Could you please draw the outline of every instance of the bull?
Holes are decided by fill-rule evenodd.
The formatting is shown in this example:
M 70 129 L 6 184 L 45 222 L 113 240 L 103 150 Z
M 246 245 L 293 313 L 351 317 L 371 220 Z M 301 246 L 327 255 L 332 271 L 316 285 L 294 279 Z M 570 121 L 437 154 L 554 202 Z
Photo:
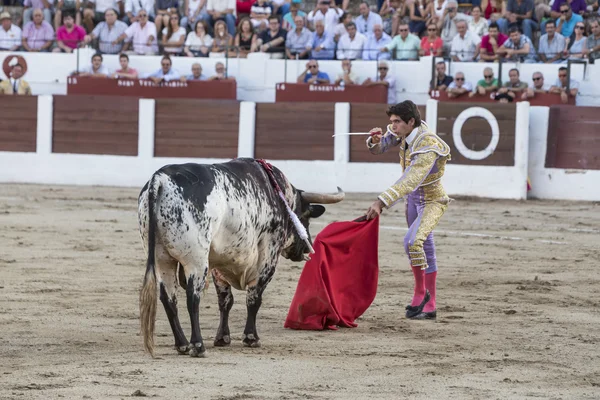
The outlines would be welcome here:
M 295 262 L 306 260 L 312 248 L 308 220 L 320 217 L 326 210 L 322 205 L 341 202 L 345 193 L 339 188 L 336 194 L 309 193 L 295 188 L 278 168 L 270 169 L 256 160 L 241 158 L 218 164 L 193 164 L 167 165 L 155 172 L 142 189 L 138 198 L 138 222 L 143 245 L 147 256 L 146 270 L 140 296 L 140 320 L 145 350 L 154 357 L 154 335 L 157 301 L 158 296 L 163 305 L 172 330 L 177 352 L 194 356 L 204 356 L 206 351 L 200 329 L 199 316 L 200 295 L 210 271 L 217 294 L 220 320 L 213 346 L 228 346 L 231 342 L 228 318 L 233 302 L 232 287 L 238 290 L 246 290 L 247 319 L 243 335 L 243 346 L 260 347 L 260 342 L 256 327 L 256 317 L 261 305 L 263 292 L 272 278 L 280 255 Z M 191 337 L 189 343 L 182 329 L 178 317 L 176 290 L 179 285 L 185 290 L 188 311 L 191 322 Z M 274 187 L 279 187 L 286 202 L 308 234 L 308 240 L 303 240 L 295 229 L 282 198 Z

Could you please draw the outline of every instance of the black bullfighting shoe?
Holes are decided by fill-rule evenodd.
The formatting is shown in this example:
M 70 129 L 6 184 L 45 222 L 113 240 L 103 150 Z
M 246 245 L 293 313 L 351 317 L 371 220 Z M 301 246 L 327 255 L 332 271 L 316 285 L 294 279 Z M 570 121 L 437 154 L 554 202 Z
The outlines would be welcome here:
M 436 320 L 436 310 L 429 312 L 422 312 L 418 314 L 412 318 L 410 319 L 419 320 Z
M 430 294 L 428 290 L 427 289 L 424 298 L 420 304 L 416 306 L 412 306 L 410 305 L 406 306 L 406 315 L 405 313 L 406 318 L 413 318 L 423 312 L 423 309 L 430 299 Z

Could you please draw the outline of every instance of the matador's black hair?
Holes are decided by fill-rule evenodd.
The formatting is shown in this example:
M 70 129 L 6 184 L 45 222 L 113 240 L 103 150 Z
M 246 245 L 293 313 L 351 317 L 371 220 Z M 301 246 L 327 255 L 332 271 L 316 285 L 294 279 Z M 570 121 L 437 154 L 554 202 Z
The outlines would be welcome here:
M 386 112 L 388 116 L 395 115 L 401 118 L 401 120 L 408 124 L 411 118 L 414 118 L 415 122 L 414 127 L 415 128 L 421 125 L 421 118 L 420 113 L 417 106 L 411 100 L 406 100 L 402 102 L 391 106 L 390 106 Z

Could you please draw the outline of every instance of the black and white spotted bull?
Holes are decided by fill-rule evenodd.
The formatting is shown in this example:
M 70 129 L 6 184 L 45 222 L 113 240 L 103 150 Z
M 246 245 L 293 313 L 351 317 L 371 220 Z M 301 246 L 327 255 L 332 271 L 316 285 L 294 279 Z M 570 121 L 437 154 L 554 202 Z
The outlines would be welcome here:
M 280 255 L 293 261 L 307 260 L 310 245 L 301 239 L 294 228 L 282 199 L 278 196 L 263 166 L 254 159 L 235 159 L 229 162 L 209 165 L 199 164 L 168 165 L 155 172 L 138 197 L 138 214 L 141 237 L 148 256 L 143 286 L 140 295 L 140 317 L 145 349 L 154 356 L 154 331 L 158 291 L 173 332 L 176 350 L 183 355 L 202 356 L 205 352 L 199 321 L 200 296 L 210 269 L 217 292 L 220 321 L 214 342 L 214 346 L 226 346 L 231 343 L 228 316 L 233 304 L 232 288 L 246 291 L 247 320 L 243 336 L 243 345 L 251 347 L 260 347 L 256 326 L 256 318 L 263 292 L 272 278 Z M 321 216 L 326 209 L 320 205 L 343 201 L 344 194 L 339 187 L 337 194 L 308 193 L 295 188 L 278 168 L 272 167 L 272 175 L 284 194 L 287 203 L 308 231 L 309 219 Z M 185 290 L 192 331 L 190 342 L 186 339 L 178 319 L 176 289 L 180 284 Z

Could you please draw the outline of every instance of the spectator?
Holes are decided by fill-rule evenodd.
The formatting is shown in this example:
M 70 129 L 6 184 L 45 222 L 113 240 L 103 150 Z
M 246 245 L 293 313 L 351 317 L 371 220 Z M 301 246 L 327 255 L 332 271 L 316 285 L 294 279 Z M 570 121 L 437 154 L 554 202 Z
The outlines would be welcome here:
M 381 16 L 376 13 L 370 11 L 369 4 L 364 1 L 360 3 L 359 9 L 360 15 L 356 18 L 354 22 L 359 33 L 366 36 L 372 32 L 375 25 L 382 25 L 383 23 Z
M 466 15 L 462 13 L 458 13 L 458 3 L 454 0 L 448 0 L 446 7 L 445 6 L 443 17 L 438 22 L 438 29 L 441 30 L 441 37 L 444 43 L 444 52 L 449 54 L 451 47 L 452 41 L 458 32 L 456 26 L 456 22 L 460 20 L 466 20 L 468 19 Z
M 398 26 L 402 19 L 406 17 L 408 13 L 408 9 L 405 0 L 387 0 L 383 2 L 378 14 L 382 17 L 383 23 L 383 29 L 388 35 L 393 36 L 397 32 Z
M 409 26 L 410 33 L 420 37 L 426 28 L 426 22 L 429 18 L 429 13 L 428 15 L 429 8 L 425 0 L 414 0 L 408 4 L 408 9 L 410 21 Z
M 308 29 L 304 27 L 304 19 L 300 16 L 295 16 L 295 29 L 288 32 L 286 38 L 285 45 L 286 43 L 286 54 L 289 59 L 308 59 L 312 47 L 313 35 Z
M 306 65 L 306 69 L 297 79 L 297 83 L 320 84 L 330 84 L 330 79 L 327 73 L 319 71 L 318 60 L 310 60 Z
M 43 18 L 47 23 L 52 24 L 52 6 L 55 0 L 24 0 L 23 3 L 24 8 L 23 11 L 23 27 L 25 27 L 28 23 L 32 21 L 32 17 L 35 10 L 38 9 L 42 12 Z
M 179 15 L 176 13 L 171 13 L 168 27 L 163 28 L 162 37 L 162 44 L 164 47 L 164 52 L 168 55 L 181 55 L 183 51 L 183 46 L 186 39 L 186 29 L 179 25 Z
M 534 0 L 508 0 L 507 11 L 504 18 L 499 19 L 497 22 L 502 32 L 507 33 L 509 25 L 519 27 L 524 34 L 531 40 L 533 37 L 533 31 L 539 28 L 537 23 L 533 20 Z
M 340 22 L 335 26 L 334 31 L 334 40 L 336 43 L 338 42 L 340 37 L 346 34 L 347 34 L 346 25 L 351 22 L 352 22 L 352 15 L 348 13 L 344 13 L 340 18 Z
M 559 69 L 558 78 L 554 84 L 549 90 L 550 93 L 560 94 L 562 103 L 567 104 L 569 99 L 569 96 L 576 97 L 578 93 L 579 86 L 579 82 L 574 79 L 570 79 L 567 75 L 567 67 L 560 67 Z M 569 86 L 569 90 L 567 93 L 567 83 Z
M 252 5 L 254 4 L 256 0 L 236 0 L 236 11 L 237 19 L 238 17 L 241 21 L 241 18 L 249 17 L 250 15 Z
M 473 90 L 471 83 L 465 81 L 464 73 L 460 72 L 457 72 L 454 78 L 453 82 L 450 83 L 447 89 L 449 99 L 450 98 L 455 98 L 468 93 Z
M 579 60 L 587 57 L 589 53 L 587 46 L 587 37 L 584 35 L 585 31 L 585 24 L 582 22 L 578 22 L 575 26 L 575 37 L 571 46 L 566 54 L 564 52 L 562 57 L 567 57 L 572 60 Z
M 226 24 L 223 20 L 219 20 L 215 23 L 213 43 L 211 53 L 226 53 L 233 44 L 233 37 L 228 33 Z
M 96 0 L 94 1 L 88 0 L 83 11 L 83 21 L 82 23 L 88 33 L 92 32 L 95 26 L 101 22 L 104 21 L 105 13 L 108 9 L 113 9 L 118 15 L 122 15 L 124 11 L 124 7 L 123 0 Z
M 480 44 L 479 57 L 479 62 L 492 61 L 496 61 L 500 59 L 500 54 L 499 56 L 498 51 L 504 44 L 508 40 L 508 36 L 504 35 L 505 34 L 499 32 L 499 28 L 496 22 L 492 22 L 489 26 L 488 30 L 488 34 L 483 37 Z
M 315 59 L 330 60 L 334 58 L 334 54 L 335 44 L 333 40 L 332 35 L 326 32 L 325 29 L 323 20 L 316 20 L 315 23 L 315 31 L 313 34 L 311 58 Z
M 434 20 L 436 24 L 441 20 L 443 19 L 445 14 L 445 10 L 448 5 L 447 0 L 432 0 L 433 9 L 434 13 L 432 20 Z
M 234 15 L 236 7 L 236 0 L 207 0 L 207 11 L 210 16 L 210 25 L 216 27 L 216 22 L 219 20 L 224 20 L 226 24 L 228 33 L 232 38 L 235 34 L 235 27 L 236 19 Z
M 301 16 L 304 22 L 307 14 L 303 11 L 299 10 L 298 3 L 292 2 L 290 6 L 290 12 L 286 13 L 283 17 L 282 25 L 284 29 L 290 31 L 295 29 L 295 20 L 296 16 Z
M 352 71 L 352 64 L 350 59 L 344 59 L 341 64 L 342 64 L 342 73 L 338 74 L 336 81 L 333 83 L 336 85 L 343 85 L 341 86 L 359 84 L 359 78 L 357 74 Z
M 21 45 L 22 39 L 22 30 L 16 25 L 12 23 L 11 16 L 7 11 L 0 13 L 0 22 L 2 26 L 0 30 L 0 51 L 14 51 L 18 50 Z
M 133 50 L 129 53 L 151 55 L 156 55 L 158 51 L 157 33 L 155 24 L 148 21 L 148 14 L 144 9 L 138 13 L 139 21 L 134 23 L 127 28 L 124 33 L 119 36 L 116 41 L 111 43 L 117 44 L 126 39 L 128 40 L 124 46 L 124 50 L 127 50 L 131 42 L 133 45 Z
M 207 25 L 206 21 L 199 19 L 196 23 L 194 31 L 189 33 L 184 44 L 184 53 L 189 57 L 208 57 L 213 41 L 212 37 L 207 32 Z M 245 21 L 249 24 L 248 20 Z
M 566 48 L 565 38 L 560 33 L 556 33 L 556 25 L 554 20 L 550 20 L 545 24 L 546 28 L 546 33 L 541 36 L 539 40 L 539 45 L 538 54 L 539 58 L 542 63 L 562 63 L 562 53 Z
M 498 53 L 504 56 L 504 60 L 507 61 L 533 63 L 537 62 L 535 49 L 531 40 L 520 32 L 518 27 L 514 26 L 509 29 L 509 39 L 498 49 Z
M 555 19 L 559 17 L 558 12 L 556 17 L 551 17 L 551 7 L 549 4 L 551 0 L 537 0 L 535 2 L 534 14 L 534 18 L 540 25 L 540 30 L 542 35 L 545 34 L 545 19 L 550 18 Z M 555 4 L 558 1 L 552 0 Z
M 258 36 L 254 31 L 251 21 L 249 17 L 245 17 L 240 20 L 237 30 L 238 31 L 234 39 L 234 45 L 237 50 L 237 54 L 233 55 L 241 58 L 246 58 L 248 53 L 249 53 L 255 49 Z
M 111 76 L 112 77 L 118 79 L 124 79 L 122 78 L 131 79 L 138 79 L 138 71 L 134 69 L 129 67 L 129 59 L 126 54 L 122 53 L 119 57 L 119 61 L 121 69 L 115 71 Z
M 149 74 L 146 74 L 144 78 L 149 79 L 155 83 L 155 84 L 159 84 L 164 82 L 168 82 L 174 80 L 179 80 L 181 76 L 177 71 L 172 68 L 172 63 L 171 59 L 168 55 L 164 55 L 161 60 L 161 68 L 154 72 Z
M 210 80 L 223 80 L 236 81 L 235 77 L 228 75 L 227 75 L 225 67 L 223 63 L 218 61 L 215 65 L 215 70 L 216 74 L 207 79 Z
M 474 91 L 469 94 L 469 97 L 473 97 L 477 94 L 485 96 L 497 90 L 499 85 L 498 80 L 494 76 L 494 72 L 492 68 L 486 67 L 483 72 L 484 79 L 479 80 L 476 87 Z
M 83 69 L 76 74 L 81 77 L 104 78 L 108 78 L 109 74 L 109 71 L 107 67 L 103 65 L 103 58 L 101 54 L 94 54 L 91 59 L 91 65 Z
M 516 97 L 521 93 L 527 89 L 528 85 L 527 83 L 520 80 L 520 74 L 518 69 L 514 68 L 509 70 L 509 81 L 504 83 L 503 87 L 499 88 L 494 99 L 503 102 L 513 102 Z
M 443 43 L 442 39 L 438 35 L 438 29 L 436 23 L 429 23 L 427 30 L 427 36 L 425 36 L 421 39 L 420 48 L 421 46 L 420 55 L 423 56 L 427 56 L 434 55 L 438 57 L 442 56 L 443 47 Z
M 453 77 L 446 75 L 446 65 L 444 61 L 440 61 L 436 63 L 436 75 L 434 89 L 441 91 L 445 91 L 448 87 L 453 81 Z
M 551 85 L 544 83 L 544 75 L 540 72 L 534 72 L 532 78 L 533 82 L 533 86 L 527 89 L 522 93 L 521 97 L 524 101 L 529 98 L 534 98 L 537 93 L 548 93 L 550 89 Z
M 409 33 L 409 29 L 408 24 L 402 23 L 398 29 L 400 33 L 399 35 L 395 36 L 389 44 L 380 49 L 381 52 L 396 50 L 396 55 L 395 59 L 400 60 L 417 60 L 420 47 L 420 40 L 414 35 Z
M 22 44 L 25 51 L 32 52 L 47 52 L 53 43 L 54 35 L 54 31 L 51 24 L 44 20 L 42 9 L 35 9 L 33 12 L 33 21 L 28 22 L 23 28 L 22 37 Z
M 273 11 L 273 15 L 280 15 L 282 16 L 288 13 L 290 9 L 290 0 L 272 0 Z
M 458 33 L 453 39 L 451 47 L 451 56 L 454 61 L 460 61 L 467 62 L 476 60 L 478 54 L 477 49 L 481 42 L 480 37 L 468 30 L 467 23 L 466 21 L 461 20 L 456 22 L 456 25 Z
M 481 0 L 481 8 L 484 13 L 484 18 L 492 22 L 496 22 L 503 17 L 506 13 L 506 1 L 502 0 Z
M 194 63 L 191 67 L 192 74 L 182 77 L 184 81 L 186 80 L 190 80 L 205 81 L 209 79 L 206 76 L 202 74 L 202 66 L 198 63 Z
M 600 59 L 600 22 L 597 20 L 593 20 L 590 22 L 591 34 L 587 39 L 587 47 L 590 52 L 590 58 L 594 60 Z
M 268 20 L 269 16 L 274 13 L 270 3 L 265 0 L 258 0 L 252 5 L 251 9 L 250 16 L 253 27 L 258 29 L 262 31 L 267 28 Z
M 29 84 L 22 78 L 23 74 L 23 66 L 20 64 L 16 64 L 12 67 L 11 72 L 8 80 L 0 82 L 0 94 L 9 95 L 33 95 Z
M 380 49 L 388 44 L 392 41 L 391 37 L 384 32 L 382 25 L 376 24 L 373 28 L 373 32 L 369 36 L 363 50 L 362 57 L 363 60 L 390 60 L 390 55 L 388 52 L 382 53 L 378 50 Z
M 90 34 L 84 38 L 84 43 L 87 44 L 97 38 L 99 42 L 98 48 L 101 53 L 106 54 L 117 54 L 122 51 L 123 45 L 117 42 L 120 36 L 124 34 L 129 27 L 123 22 L 118 20 L 116 11 L 112 9 L 108 9 L 105 13 L 105 21 L 99 23 Z M 144 9 L 141 14 L 149 15 Z
M 468 24 L 468 30 L 476 35 L 481 38 L 488 33 L 488 29 L 489 25 L 487 20 L 482 17 L 481 12 L 481 8 L 478 6 L 473 6 L 471 12 L 472 18 Z
M 363 50 L 367 41 L 366 37 L 362 34 L 357 32 L 356 25 L 351 21 L 346 27 L 348 33 L 342 36 L 338 42 L 337 51 L 337 60 L 349 59 L 352 60 L 361 59 Z
M 387 104 L 396 104 L 396 81 L 392 76 L 388 74 L 389 67 L 386 61 L 378 61 L 378 71 L 379 73 L 373 82 L 369 77 L 362 84 L 368 86 L 382 85 L 387 87 L 388 91 L 388 97 Z
M 274 16 L 270 16 L 268 20 L 269 24 L 269 29 L 263 32 L 262 33 L 257 41 L 257 46 L 259 46 L 260 51 L 265 53 L 276 54 L 283 56 L 285 49 L 286 31 L 281 28 L 278 17 Z
M 76 48 L 80 47 L 80 44 L 84 41 L 86 34 L 85 30 L 81 26 L 75 25 L 75 18 L 69 13 L 63 13 L 63 26 L 60 27 L 56 33 L 57 45 L 53 51 L 56 52 L 72 53 Z
M 563 14 L 560 6 L 563 4 L 567 4 L 571 8 L 573 13 L 578 15 L 583 16 L 586 11 L 587 5 L 585 0 L 572 0 L 568 1 L 566 0 L 554 0 L 552 5 L 550 14 L 551 18 L 556 19 L 560 18 Z
M 195 29 L 197 21 L 204 21 L 208 22 L 210 18 L 209 14 L 207 12 L 207 0 L 188 0 L 184 2 L 184 10 L 183 14 L 184 16 L 181 20 L 181 25 L 186 29 L 191 28 Z
M 178 12 L 178 6 L 179 8 L 178 0 L 156 0 L 156 14 L 154 22 L 158 33 L 163 33 L 163 27 L 168 27 L 170 22 L 170 17 L 175 14 L 179 15 Z
M 565 38 L 570 38 L 572 42 L 573 37 L 571 37 L 573 34 L 575 25 L 579 22 L 583 22 L 583 18 L 578 14 L 574 14 L 569 4 L 567 3 L 562 3 L 560 6 L 560 10 L 561 16 L 556 20 L 557 27 L 557 31 L 561 33 Z
M 155 4 L 155 0 L 125 0 L 125 15 L 122 21 L 129 25 L 140 21 L 139 12 L 142 10 L 146 11 L 149 21 L 154 22 L 155 20 L 155 9 L 154 11 Z M 105 15 L 106 18 L 106 12 Z
M 54 28 L 57 33 L 63 19 L 63 15 L 67 13 L 71 14 L 74 18 L 74 24 L 80 26 L 81 24 L 81 0 L 58 0 L 57 4 L 55 8 L 54 23 Z
M 336 7 L 330 8 L 330 2 L 327 0 L 319 0 L 317 4 L 315 9 L 308 14 L 307 19 L 316 29 L 315 21 L 323 21 L 324 23 L 325 29 L 329 34 L 333 34 L 334 29 L 344 11 Z
M 341 8 L 344 12 L 348 10 L 347 9 L 349 5 L 350 0 L 332 0 L 333 4 L 335 4 L 336 7 Z M 377 0 L 380 1 L 382 0 Z

